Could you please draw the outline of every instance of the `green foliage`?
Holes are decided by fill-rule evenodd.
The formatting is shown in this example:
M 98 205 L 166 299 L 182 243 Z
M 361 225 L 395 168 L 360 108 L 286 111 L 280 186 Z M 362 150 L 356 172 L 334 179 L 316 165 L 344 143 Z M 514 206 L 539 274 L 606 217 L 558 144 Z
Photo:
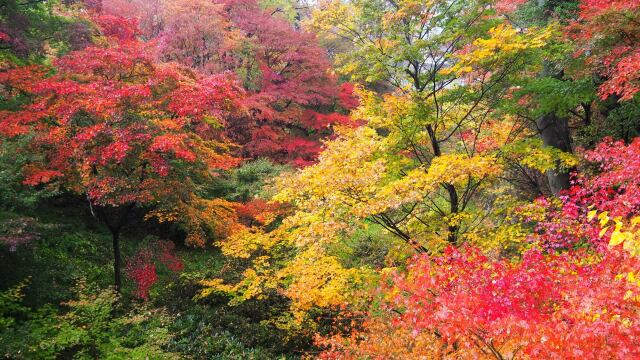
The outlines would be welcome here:
M 150 358 L 159 359 L 178 358 L 174 355 L 162 350 L 170 338 L 167 328 L 169 317 L 160 310 L 148 310 L 141 307 L 118 315 L 116 294 L 112 289 L 98 290 L 91 290 L 81 281 L 77 287 L 77 299 L 64 303 L 68 311 L 58 311 L 52 307 L 48 306 L 32 311 L 20 305 L 21 297 L 20 289 L 16 288 L 3 292 L 0 298 L 0 311 L 3 321 L 0 330 L 0 352 L 3 356 L 18 359 L 54 359 L 58 358 L 81 359 L 146 359 Z
M 543 1 L 535 0 L 529 0 L 519 7 L 517 11 L 511 15 L 515 22 L 521 25 L 527 24 L 544 25 L 551 19 L 556 19 L 565 22 L 575 19 L 577 11 L 579 10 L 580 0 L 547 0 Z
M 72 15 L 58 0 L 46 1 L 3 0 L 0 6 L 0 31 L 9 36 L 9 42 L 0 43 L 0 65 L 4 62 L 20 64 L 46 62 L 52 57 L 84 46 L 91 41 L 92 33 L 91 26 L 84 20 Z
M 516 99 L 523 99 L 518 103 L 510 105 L 510 112 L 521 113 L 527 113 L 529 117 L 536 118 L 551 113 L 564 117 L 571 115 L 571 111 L 578 108 L 583 104 L 589 104 L 596 100 L 596 89 L 593 83 L 590 79 L 584 79 L 572 81 L 550 77 L 542 77 L 538 78 L 528 78 L 524 79 L 519 83 L 520 87 L 514 94 Z
M 0 207 L 7 209 L 25 208 L 32 207 L 42 200 L 58 194 L 57 190 L 44 187 L 33 189 L 28 189 L 22 185 L 23 177 L 20 170 L 31 160 L 24 154 L 17 150 L 23 146 L 29 141 L 26 137 L 15 140 L 10 140 L 0 142 Z M 0 99 L 0 111 L 5 103 Z
M 414 253 L 406 248 L 406 243 L 385 232 L 383 228 L 379 225 L 372 223 L 365 227 L 357 230 L 349 236 L 344 236 L 341 240 L 336 242 L 332 246 L 331 252 L 336 254 L 342 264 L 347 268 L 354 268 L 367 267 L 378 270 L 389 267 L 393 267 L 403 263 Z
M 247 319 L 230 316 L 234 313 L 232 309 L 222 312 L 212 312 L 206 307 L 192 306 L 187 313 L 183 314 L 174 321 L 171 329 L 175 336 L 169 343 L 170 349 L 201 359 L 219 359 L 224 360 L 229 359 L 275 359 L 274 354 L 260 348 L 249 348 L 244 342 L 251 333 L 255 337 L 259 336 L 266 340 L 269 336 L 268 332 L 263 331 L 238 335 L 237 330 L 243 323 L 247 324 Z M 234 332 L 220 329 L 219 321 L 231 321 L 236 320 L 236 327 L 230 327 Z M 224 315 L 216 320 L 214 316 Z M 250 331 L 256 329 L 246 329 Z
M 81 277 L 93 284 L 103 286 L 109 283 L 111 269 L 110 252 L 110 239 L 107 233 L 96 231 L 92 227 L 93 221 L 72 213 L 64 215 L 52 208 L 46 208 L 35 212 L 32 217 L 25 218 L 14 213 L 0 213 L 0 232 L 6 234 L 6 227 L 10 226 L 15 229 L 17 220 L 28 221 L 27 225 L 22 231 L 22 236 L 29 236 L 28 240 L 12 249 L 9 245 L 5 244 L 0 247 L 0 289 L 6 289 L 14 286 L 20 281 L 30 278 L 29 285 L 24 289 L 25 301 L 31 306 L 41 306 L 46 303 L 57 303 L 73 296 L 72 287 Z
M 613 103 L 610 101 L 604 102 L 598 106 L 605 111 L 611 108 L 606 117 L 601 116 L 594 116 L 593 120 L 585 126 L 580 128 L 577 133 L 576 139 L 579 144 L 589 147 L 594 145 L 601 139 L 605 137 L 610 137 L 614 139 L 621 139 L 628 143 L 635 137 L 640 136 L 640 98 L 621 103 Z
M 302 349 L 309 346 L 310 339 L 288 338 L 286 333 L 265 321 L 272 313 L 277 313 L 287 306 L 285 299 L 281 297 L 250 301 L 232 306 L 228 305 L 228 298 L 223 295 L 212 296 L 201 300 L 193 300 L 201 288 L 200 281 L 224 274 L 234 276 L 233 271 L 227 270 L 230 265 L 220 253 L 213 251 L 205 251 L 185 250 L 179 254 L 185 262 L 185 269 L 174 283 L 164 289 L 163 294 L 156 300 L 157 304 L 172 310 L 176 315 L 170 329 L 173 336 L 168 349 L 201 359 L 276 359 L 287 353 L 291 353 L 296 349 Z
M 211 191 L 217 194 L 222 194 L 227 200 L 244 202 L 261 195 L 265 195 L 265 186 L 268 182 L 279 174 L 289 169 L 289 166 L 275 164 L 266 159 L 259 159 L 248 162 L 237 168 L 231 170 L 224 176 L 216 182 L 211 185 Z

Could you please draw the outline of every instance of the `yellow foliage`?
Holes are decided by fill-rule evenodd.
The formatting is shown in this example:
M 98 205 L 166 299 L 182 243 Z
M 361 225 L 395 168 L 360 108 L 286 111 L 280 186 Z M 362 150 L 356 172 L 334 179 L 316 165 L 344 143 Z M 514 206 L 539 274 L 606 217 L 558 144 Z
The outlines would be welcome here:
M 631 219 L 628 223 L 624 223 L 621 217 L 618 217 L 611 219 L 606 211 L 598 215 L 600 226 L 604 226 L 612 219 L 614 223 L 613 230 L 610 237 L 609 245 L 613 247 L 623 244 L 623 248 L 634 256 L 640 256 L 640 216 L 637 216 Z M 604 227 L 599 235 L 602 237 L 610 227 Z
M 363 270 L 353 268 L 347 269 L 342 266 L 335 257 L 326 255 L 322 249 L 317 246 L 312 246 L 301 253 L 286 267 L 277 275 L 281 278 L 291 279 L 289 285 L 284 292 L 293 302 L 293 307 L 298 311 L 305 311 L 315 306 L 327 308 L 333 306 L 337 306 L 350 302 L 350 290 L 362 285 L 364 277 Z
M 469 50 L 465 52 L 459 53 L 456 57 L 458 61 L 454 66 L 442 70 L 441 73 L 446 74 L 456 73 L 459 76 L 473 72 L 478 67 L 492 65 L 500 61 L 522 53 L 527 50 L 534 49 L 538 49 L 544 47 L 549 39 L 554 35 L 555 31 L 554 27 L 538 28 L 531 28 L 525 33 L 520 32 L 508 24 L 503 23 L 489 30 L 489 37 L 475 40 Z

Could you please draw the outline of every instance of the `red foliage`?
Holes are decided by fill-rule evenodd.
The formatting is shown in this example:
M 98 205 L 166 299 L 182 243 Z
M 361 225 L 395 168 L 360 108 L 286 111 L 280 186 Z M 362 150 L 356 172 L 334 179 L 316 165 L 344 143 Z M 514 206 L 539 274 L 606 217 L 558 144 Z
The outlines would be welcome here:
M 607 13 L 619 11 L 632 10 L 640 7 L 640 3 L 634 0 L 582 0 L 580 7 L 580 16 L 584 19 L 589 19 L 607 14 Z
M 617 276 L 638 267 L 638 262 L 618 253 L 605 253 L 600 256 L 582 252 L 574 252 L 557 255 L 545 255 L 535 250 L 529 251 L 516 263 L 507 260 L 491 261 L 477 249 L 457 250 L 450 247 L 443 256 L 435 258 L 417 257 L 412 261 L 407 275 L 395 275 L 390 283 L 381 289 L 388 297 L 383 308 L 387 314 L 383 317 L 372 317 L 364 327 L 365 331 L 347 339 L 340 337 L 321 341 L 331 349 L 324 353 L 324 358 L 339 358 L 423 356 L 428 359 L 443 354 L 473 358 L 511 358 L 517 354 L 526 358 L 569 359 L 635 358 L 640 356 L 637 340 L 640 335 L 640 324 L 636 320 L 640 314 L 638 299 L 624 299 L 627 291 L 637 291 L 637 286 Z M 396 341 L 395 336 L 403 336 L 412 347 L 402 349 L 385 346 Z M 387 333 L 368 333 L 366 329 L 380 329 L 374 322 L 382 322 Z M 436 343 L 420 349 L 420 342 L 432 338 Z
M 160 241 L 157 245 L 159 251 L 158 260 L 163 264 L 169 269 L 174 272 L 181 272 L 184 268 L 184 264 L 179 257 L 175 254 L 175 243 L 168 241 Z
M 573 176 L 571 188 L 562 194 L 559 206 L 544 198 L 537 199 L 535 205 L 545 211 L 545 218 L 535 223 L 535 235 L 531 241 L 541 244 L 546 250 L 566 249 L 580 243 L 587 243 L 598 248 L 606 247 L 609 240 L 609 232 L 599 236 L 601 229 L 597 220 L 588 221 L 587 217 L 589 210 L 595 210 L 599 213 L 606 212 L 612 217 L 621 217 L 628 220 L 640 212 L 640 138 L 636 138 L 631 144 L 626 145 L 621 141 L 606 139 L 593 150 L 584 153 L 585 159 L 591 162 L 595 170 L 591 173 L 586 170 Z M 523 219 L 528 222 L 532 219 Z
M 586 159 L 594 163 L 597 167 L 596 173 L 592 175 L 584 174 L 579 174 L 574 181 L 574 186 L 566 195 L 567 202 L 576 204 L 572 206 L 584 208 L 591 206 L 600 211 L 608 211 L 613 217 L 620 216 L 627 218 L 636 214 L 640 211 L 640 138 L 635 138 L 628 146 L 621 141 L 614 141 L 610 139 L 605 139 L 592 150 L 585 153 Z
M 340 98 L 340 105 L 346 109 L 352 109 L 358 107 L 360 102 L 354 92 L 355 89 L 353 84 L 349 83 L 342 83 L 339 96 Z
M 203 74 L 224 71 L 236 72 L 242 78 L 248 95 L 243 104 L 250 110 L 248 114 L 229 118 L 228 134 L 236 142 L 243 146 L 244 157 L 268 157 L 276 161 L 306 164 L 314 161 L 320 148 L 319 143 L 320 138 L 331 133 L 331 125 L 346 122 L 349 117 L 331 113 L 338 105 L 347 110 L 357 106 L 357 100 L 352 94 L 353 86 L 347 83 L 340 88 L 330 74 L 330 64 L 325 50 L 319 46 L 314 35 L 296 29 L 284 19 L 264 9 L 254 0 L 140 1 L 104 0 L 103 13 L 130 17 L 142 26 L 145 37 L 155 39 L 160 59 L 180 62 Z M 295 138 L 304 138 L 317 144 L 292 147 Z M 308 116 L 308 109 L 314 113 L 323 116 Z
M 36 155 L 33 162 L 24 168 L 25 184 L 32 185 L 54 182 L 76 192 L 87 194 L 95 204 L 115 206 L 134 202 L 144 203 L 175 195 L 179 183 L 182 188 L 188 184 L 185 171 L 214 171 L 235 166 L 239 160 L 219 151 L 227 141 L 220 127 L 225 116 L 238 111 L 244 93 L 230 74 L 201 76 L 174 64 L 156 64 L 149 46 L 119 33 L 110 39 L 111 45 L 106 47 L 95 46 L 71 53 L 55 61 L 56 75 L 46 76 L 46 70 L 35 67 L 20 67 L 0 73 L 0 81 L 9 96 L 27 93 L 34 101 L 17 111 L 0 111 L 0 135 L 10 137 L 31 134 L 33 139 L 25 150 Z M 184 173 L 174 173 L 178 169 Z
M 112 38 L 116 38 L 120 40 L 127 41 L 135 40 L 138 35 L 140 34 L 137 23 L 135 19 L 129 19 L 119 16 L 104 14 L 96 14 L 90 19 L 99 26 L 103 35 Z
M 155 264 L 153 262 L 152 264 L 153 254 L 150 249 L 145 248 L 138 251 L 133 258 L 128 261 L 125 267 L 125 274 L 135 283 L 136 287 L 133 294 L 144 300 L 148 299 L 150 289 L 157 280 L 157 276 Z
M 622 100 L 630 100 L 640 89 L 640 42 L 637 35 L 640 31 L 640 2 L 633 0 L 583 0 L 580 7 L 579 20 L 567 28 L 569 36 L 580 45 L 577 55 L 587 54 L 586 61 L 590 67 L 604 78 L 604 83 L 600 86 L 599 94 L 603 100 L 612 95 L 616 95 Z
M 125 274 L 135 283 L 136 287 L 134 293 L 139 299 L 147 300 L 149 296 L 149 292 L 152 286 L 157 282 L 158 278 L 156 270 L 156 266 L 159 264 L 166 266 L 169 270 L 175 273 L 180 272 L 184 269 L 184 265 L 180 258 L 174 252 L 175 246 L 173 242 L 167 241 L 158 241 L 158 242 L 140 249 L 127 263 L 125 267 Z
M 7 34 L 1 31 L 0 32 L 0 42 L 7 42 L 7 43 L 11 41 L 11 37 Z

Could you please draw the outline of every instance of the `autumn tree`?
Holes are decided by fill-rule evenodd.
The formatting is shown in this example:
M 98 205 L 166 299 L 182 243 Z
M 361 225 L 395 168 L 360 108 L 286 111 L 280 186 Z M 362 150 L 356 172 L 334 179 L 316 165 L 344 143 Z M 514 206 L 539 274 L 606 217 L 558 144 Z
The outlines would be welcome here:
M 424 4 L 385 2 L 344 3 L 338 1 L 324 3 L 315 14 L 312 26 L 329 42 L 346 41 L 352 49 L 335 55 L 338 70 L 374 90 L 382 83 L 387 90 L 383 95 L 365 91 L 363 105 L 354 116 L 368 121 L 368 127 L 375 130 L 380 143 L 394 159 L 387 159 L 388 177 L 377 185 L 382 187 L 396 179 L 398 189 L 386 191 L 392 196 L 367 213 L 372 220 L 409 242 L 416 239 L 416 229 L 431 228 L 420 232 L 447 238 L 450 243 L 457 244 L 468 230 L 477 226 L 480 215 L 474 210 L 488 205 L 477 205 L 487 187 L 500 171 L 490 166 L 480 170 L 480 164 L 498 164 L 491 156 L 501 157 L 505 152 L 502 145 L 529 137 L 526 127 L 515 119 L 497 111 L 503 99 L 509 96 L 512 81 L 520 74 L 535 72 L 545 54 L 545 47 L 557 34 L 552 28 L 537 28 L 523 33 L 501 18 L 489 2 L 452 2 L 429 1 Z M 400 187 L 408 189 L 418 187 L 410 196 L 400 193 Z M 435 221 L 446 224 L 443 229 L 433 225 Z M 424 184 L 417 177 L 431 179 Z M 439 183 L 437 173 L 444 174 Z M 454 177 L 446 182 L 449 173 Z
M 636 321 L 639 309 L 636 283 L 625 280 L 623 276 L 637 265 L 637 261 L 615 252 L 597 255 L 580 252 L 557 255 L 545 255 L 536 250 L 527 251 L 518 262 L 490 260 L 477 249 L 456 250 L 450 249 L 438 258 L 418 257 L 411 262 L 408 274 L 391 276 L 381 289 L 383 296 L 381 309 L 375 311 L 365 323 L 363 331 L 319 341 L 329 349 L 319 357 L 326 359 L 357 359 L 365 357 L 406 358 L 472 358 L 489 359 L 540 358 L 596 359 L 604 357 L 624 358 L 638 356 L 637 337 L 640 330 Z
M 638 22 L 634 23 L 638 12 L 636 2 L 614 1 L 529 1 L 507 2 L 510 6 L 501 6 L 505 14 L 514 24 L 524 28 L 542 23 L 560 26 L 567 41 L 564 46 L 557 47 L 545 60 L 543 70 L 534 77 L 527 75 L 513 84 L 518 87 L 513 98 L 521 106 L 514 106 L 513 114 L 534 124 L 544 144 L 571 153 L 578 145 L 593 147 L 603 135 L 624 138 L 629 141 L 636 135 L 638 126 L 634 119 L 637 105 L 632 103 L 636 78 L 632 60 L 637 47 Z M 559 167 L 547 173 L 552 192 L 557 193 L 570 187 L 570 169 Z
M 22 169 L 25 185 L 65 190 L 85 198 L 93 214 L 108 227 L 113 239 L 115 285 L 119 290 L 121 283 L 120 233 L 132 209 L 141 208 L 151 211 L 148 216 L 157 216 L 161 220 L 177 220 L 169 215 L 179 208 L 183 210 L 202 205 L 196 190 L 197 184 L 215 175 L 216 171 L 234 166 L 239 162 L 228 154 L 228 142 L 221 134 L 222 120 L 228 114 L 237 110 L 236 105 L 243 93 L 230 74 L 200 76 L 185 68 L 172 64 L 157 64 L 149 52 L 149 47 L 135 39 L 136 28 L 125 28 L 126 23 L 114 18 L 97 18 L 96 22 L 103 25 L 103 44 L 71 53 L 55 61 L 53 69 L 38 67 L 16 67 L 0 73 L 5 97 L 25 96 L 31 101 L 15 111 L 3 111 L 0 116 L 0 129 L 4 140 L 29 139 L 19 151 L 30 154 L 30 160 Z M 183 220 L 199 232 L 195 221 Z M 182 218 L 189 217 L 191 213 L 183 211 Z M 199 243 L 188 237 L 186 241 Z
M 343 93 L 330 72 L 330 64 L 325 50 L 319 46 L 313 34 L 296 28 L 271 8 L 264 8 L 256 1 L 157 1 L 151 10 L 147 1 L 104 0 L 101 12 L 133 18 L 147 29 L 142 36 L 156 40 L 160 58 L 166 61 L 177 61 L 205 74 L 227 70 L 235 72 L 247 91 L 245 105 L 251 110 L 243 116 L 230 118 L 227 132 L 235 141 L 243 146 L 243 155 L 252 158 L 265 156 L 277 161 L 306 165 L 314 160 L 321 148 L 319 138 L 331 134 L 331 125 L 348 122 L 348 118 L 337 111 L 351 106 L 347 87 Z
M 606 139 L 593 150 L 584 153 L 584 170 L 575 176 L 571 187 L 560 200 L 542 198 L 515 211 L 520 213 L 522 225 L 535 224 L 525 240 L 533 246 L 515 258 L 501 257 L 476 247 L 460 249 L 448 248 L 440 257 L 417 256 L 411 261 L 407 273 L 399 272 L 381 281 L 379 293 L 381 305 L 373 305 L 362 327 L 353 331 L 321 339 L 319 343 L 327 348 L 322 358 L 359 358 L 369 356 L 416 358 L 421 356 L 450 358 L 467 357 L 504 359 L 521 357 L 542 358 L 595 358 L 608 357 L 623 358 L 636 356 L 637 316 L 639 301 L 638 262 L 640 234 L 638 212 L 638 139 L 626 146 L 623 142 Z
M 640 71 L 637 64 L 640 51 L 637 35 L 640 31 L 638 20 L 640 16 L 640 4 L 634 1 L 590 0 L 583 0 L 580 4 L 577 21 L 568 28 L 570 37 L 578 42 L 578 55 L 583 56 L 589 68 L 603 78 L 599 85 L 599 96 L 604 100 L 612 96 L 623 101 L 631 100 L 640 89 L 638 82 Z

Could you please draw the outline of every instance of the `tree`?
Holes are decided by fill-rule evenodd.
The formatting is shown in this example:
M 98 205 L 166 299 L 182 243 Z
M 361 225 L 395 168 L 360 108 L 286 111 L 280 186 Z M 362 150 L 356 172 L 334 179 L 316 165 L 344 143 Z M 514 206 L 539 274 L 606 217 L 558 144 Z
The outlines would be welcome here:
M 460 244 L 467 230 L 476 227 L 478 219 L 484 217 L 474 209 L 491 207 L 480 203 L 493 197 L 483 198 L 484 191 L 498 174 L 494 171 L 477 171 L 476 164 L 491 164 L 490 155 L 502 156 L 501 146 L 527 137 L 525 127 L 496 110 L 512 90 L 512 83 L 518 76 L 536 71 L 545 52 L 545 45 L 557 35 L 552 28 L 537 28 L 523 33 L 497 15 L 490 2 L 430 1 L 424 4 L 385 2 L 366 2 L 348 3 L 335 1 L 325 3 L 314 15 L 312 27 L 328 41 L 348 41 L 351 50 L 335 55 L 338 70 L 370 87 L 379 87 L 374 83 L 385 83 L 388 91 L 381 96 L 372 92 L 366 94 L 361 109 L 353 116 L 368 121 L 367 125 L 379 134 L 379 141 L 395 159 L 387 159 L 388 177 L 377 186 L 382 187 L 395 180 L 408 191 L 415 177 L 427 177 L 437 183 L 436 173 L 445 174 L 437 186 L 430 182 L 403 200 L 400 192 L 388 191 L 392 196 L 385 205 L 366 214 L 384 227 L 408 241 L 416 241 L 415 233 L 438 234 L 443 231 L 451 244 Z M 494 136 L 496 144 L 488 151 L 479 146 L 478 140 L 500 127 L 502 132 Z M 453 167 L 463 173 L 449 182 L 446 175 Z
M 527 251 L 519 261 L 492 260 L 474 248 L 461 251 L 451 248 L 444 255 L 434 258 L 420 256 L 412 260 L 407 274 L 393 276 L 382 284 L 382 306 L 372 312 L 361 330 L 346 336 L 337 336 L 319 341 L 329 349 L 319 357 L 326 359 L 356 359 L 365 357 L 404 358 L 471 358 L 490 359 L 539 358 L 598 359 L 604 357 L 626 358 L 638 356 L 637 337 L 640 330 L 635 319 L 640 311 L 637 284 L 619 278 L 638 265 L 636 260 L 615 251 L 597 254 L 580 251 L 557 255 L 546 255 L 537 250 Z
M 589 165 L 574 177 L 571 187 L 560 200 L 543 198 L 518 210 L 522 224 L 536 224 L 527 239 L 534 247 L 513 258 L 496 257 L 479 248 L 448 249 L 440 257 L 415 256 L 406 273 L 399 272 L 382 281 L 380 286 L 381 306 L 373 305 L 361 328 L 356 327 L 351 334 L 324 338 L 319 343 L 328 347 L 322 358 L 356 358 L 375 356 L 408 358 L 429 357 L 471 357 L 505 359 L 521 356 L 537 358 L 591 358 L 636 356 L 638 324 L 634 320 L 640 310 L 638 271 L 639 242 L 638 193 L 640 189 L 638 148 L 640 140 L 636 139 L 630 145 L 606 139 L 593 150 L 583 153 Z
M 155 24 L 142 34 L 157 41 L 160 58 L 166 61 L 176 61 L 191 67 L 196 71 L 207 74 L 227 70 L 235 72 L 247 91 L 245 103 L 249 110 L 247 114 L 229 119 L 227 132 L 234 141 L 243 146 L 243 155 L 250 158 L 267 157 L 280 162 L 308 165 L 314 160 L 321 148 L 319 139 L 330 134 L 332 125 L 348 122 L 349 118 L 335 111 L 346 105 L 340 101 L 343 97 L 335 79 L 330 73 L 330 63 L 325 50 L 319 46 L 313 34 L 295 28 L 275 11 L 264 9 L 256 0 L 229 1 L 158 1 L 150 12 L 146 1 L 125 2 L 118 0 L 104 0 L 102 13 L 131 17 L 141 24 Z
M 229 143 L 221 134 L 225 115 L 236 111 L 243 92 L 229 74 L 201 76 L 174 64 L 157 64 L 149 53 L 148 47 L 134 39 L 135 30 L 127 31 L 119 20 L 115 28 L 103 27 L 106 45 L 89 47 L 69 54 L 55 61 L 54 74 L 49 76 L 49 70 L 41 67 L 17 67 L 0 73 L 0 79 L 7 96 L 27 96 L 32 101 L 15 111 L 3 111 L 0 115 L 0 132 L 4 139 L 23 138 L 28 140 L 20 151 L 30 154 L 30 161 L 23 168 L 24 184 L 38 187 L 59 188 L 86 198 L 93 214 L 106 224 L 113 237 L 115 285 L 119 289 L 121 285 L 120 233 L 131 211 L 136 207 L 154 211 L 148 216 L 165 216 L 169 212 L 199 204 L 196 184 L 215 175 L 216 171 L 235 166 L 239 161 L 228 153 Z M 112 19 L 97 19 L 103 25 Z

